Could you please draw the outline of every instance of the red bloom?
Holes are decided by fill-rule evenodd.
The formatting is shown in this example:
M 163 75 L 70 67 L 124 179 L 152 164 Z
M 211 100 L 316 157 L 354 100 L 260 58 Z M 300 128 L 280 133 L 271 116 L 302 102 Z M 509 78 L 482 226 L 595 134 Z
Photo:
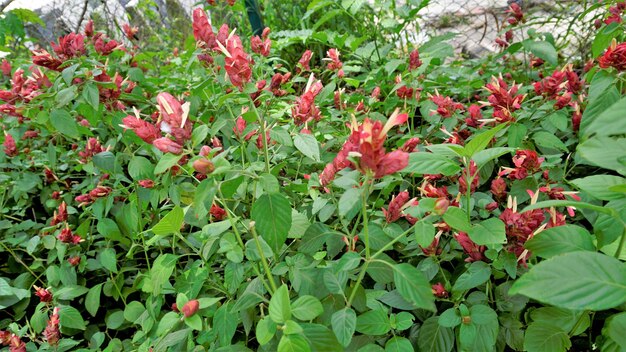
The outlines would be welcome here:
M 465 253 L 469 255 L 469 257 L 465 259 L 466 262 L 485 261 L 484 253 L 487 247 L 483 246 L 480 246 L 473 242 L 465 232 L 459 232 L 454 236 L 463 249 Z
M 57 210 L 59 210 L 54 212 L 53 218 L 51 222 L 51 226 L 54 226 L 60 223 L 67 221 L 68 216 L 66 203 L 63 201 L 59 206 Z
M 188 318 L 192 316 L 198 311 L 199 307 L 199 301 L 197 300 L 189 300 L 182 308 L 182 312 L 184 316 Z
M 153 188 L 154 186 L 154 181 L 150 179 L 146 179 L 138 181 L 138 183 L 141 187 L 146 188 Z
M 68 263 L 70 263 L 71 266 L 75 266 L 79 265 L 81 261 L 81 257 L 79 256 L 74 256 L 67 259 Z
M 122 27 L 124 33 L 127 38 L 132 41 L 138 39 L 137 34 L 139 29 L 137 28 L 139 27 L 133 27 L 129 24 L 128 23 L 124 23 Z
M 296 99 L 296 103 L 292 108 L 292 116 L 296 124 L 299 125 L 303 124 L 312 120 L 318 120 L 321 118 L 321 114 L 314 102 L 315 98 L 323 88 L 321 81 L 315 81 L 313 84 L 314 77 L 312 74 L 303 95 Z
M 380 87 L 378 86 L 376 86 L 372 91 L 370 95 L 370 97 L 376 100 L 379 98 L 381 91 Z
M 266 57 L 269 56 L 271 45 L 271 40 L 268 38 L 270 30 L 267 26 L 263 31 L 263 32 L 261 37 L 257 36 L 253 36 L 251 39 L 251 50 L 256 53 L 262 55 Z
M 346 167 L 351 167 L 360 171 L 364 174 L 371 174 L 377 179 L 404 169 L 408 164 L 409 153 L 399 150 L 388 153 L 387 154 L 383 145 L 386 139 L 388 132 L 391 128 L 405 123 L 408 118 L 408 114 L 400 114 L 397 109 L 388 120 L 384 127 L 380 121 L 372 121 L 367 118 L 359 125 L 354 118 L 351 125 L 351 134 L 335 158 L 332 163 L 332 167 L 326 166 L 323 173 L 320 177 L 323 187 L 333 178 L 323 174 L 327 171 L 332 174 Z M 356 166 L 347 158 L 352 154 L 360 159 Z
M 94 201 L 90 195 L 88 194 L 83 194 L 83 195 L 76 196 L 74 200 L 79 203 L 78 207 L 85 205 L 87 205 L 93 202 Z
M 327 52 L 328 59 L 325 60 L 330 60 L 330 61 L 327 65 L 327 69 L 332 70 L 340 70 L 344 64 L 340 61 L 339 56 L 340 54 L 338 50 L 334 48 L 330 48 Z
M 102 55 L 108 55 L 112 53 L 113 51 L 122 47 L 122 44 L 118 43 L 117 41 L 113 40 L 112 39 L 105 42 L 105 37 L 101 35 L 97 35 L 99 36 L 94 40 L 94 47 L 96 51 L 97 52 Z
M 58 38 L 58 44 L 53 42 L 51 45 L 55 53 L 63 60 L 65 60 L 84 55 L 86 53 L 86 49 L 84 43 L 84 37 L 82 34 L 70 33 L 65 36 Z
M 232 84 L 237 87 L 238 87 L 241 92 L 244 84 L 250 81 L 252 72 L 251 67 L 252 61 L 243 49 L 240 38 L 236 35 L 232 34 L 224 38 L 225 45 L 222 44 L 221 38 L 223 25 L 218 34 L 218 45 L 220 49 L 225 55 L 225 69 Z
M 93 20 L 90 19 L 85 26 L 84 31 L 84 35 L 88 37 L 92 37 L 94 34 L 94 24 Z
M 502 200 L 506 197 L 507 193 L 507 187 L 506 182 L 503 178 L 498 177 L 491 182 L 491 192 L 497 200 Z
M 11 134 L 5 132 L 5 139 L 3 144 L 4 148 L 4 152 L 7 156 L 11 157 L 15 156 L 19 153 L 18 152 L 15 140 Z
M 201 174 L 205 175 L 209 174 L 215 170 L 215 167 L 213 163 L 209 160 L 203 157 L 202 158 L 195 160 L 192 165 L 195 171 L 199 172 Z
M 147 143 L 152 144 L 153 141 L 161 136 L 160 131 L 158 127 L 146 121 L 134 116 L 129 115 L 122 120 L 123 124 L 120 126 L 126 129 L 130 129 L 140 138 Z
M 51 292 L 47 289 L 36 286 L 32 286 L 35 290 L 35 294 L 38 298 L 39 296 L 40 302 L 42 302 L 47 303 L 52 301 L 53 297 Z
M 382 208 L 383 215 L 385 216 L 387 223 L 391 223 L 396 221 L 403 216 L 402 211 L 404 207 L 409 201 L 409 193 L 406 191 L 404 191 L 393 197 L 389 204 L 388 209 Z
M 414 89 L 405 85 L 401 87 L 396 91 L 396 95 L 401 99 L 411 99 L 413 95 Z
M 481 120 L 483 117 L 480 107 L 477 105 L 473 104 L 468 108 L 469 116 L 470 117 L 465 119 L 466 124 L 470 127 L 478 128 L 481 124 L 479 120 Z
M 530 174 L 540 171 L 540 167 L 542 162 L 543 162 L 544 158 L 539 158 L 536 152 L 531 150 L 518 150 L 513 158 L 513 162 L 515 166 L 515 169 L 508 168 L 504 168 L 499 174 L 500 176 L 504 175 L 508 175 L 509 179 L 524 179 Z
M 429 95 L 430 100 L 437 105 L 436 111 L 431 112 L 431 116 L 436 113 L 443 117 L 443 118 L 447 118 L 451 117 L 456 110 L 465 110 L 462 104 L 454 102 L 450 97 L 446 97 L 442 96 L 436 91 L 435 95 Z
M 194 37 L 199 46 L 206 49 L 213 49 L 216 45 L 216 38 L 209 20 L 206 13 L 203 9 L 199 7 L 193 11 L 193 25 L 192 23 Z
M 418 137 L 414 137 L 409 139 L 402 145 L 401 150 L 407 152 L 407 153 L 411 153 L 414 152 L 417 146 L 420 142 L 420 138 Z
M 166 137 L 162 137 L 153 141 L 153 145 L 162 152 L 164 153 L 181 154 L 183 150 L 183 146 L 174 141 Z
M 469 177 L 471 178 L 471 182 L 470 193 L 473 193 L 479 185 L 479 177 L 478 170 L 477 166 L 473 160 L 471 160 L 469 170 L 470 168 L 470 173 Z M 468 177 L 466 168 L 464 168 L 461 175 L 459 179 L 459 192 L 463 194 L 467 193 L 467 177 Z
M 26 352 L 26 347 L 25 343 L 21 340 L 19 336 L 13 334 L 10 339 L 10 343 L 9 350 L 11 352 Z
M 448 208 L 450 204 L 449 200 L 445 197 L 441 197 L 436 200 L 433 210 L 434 213 L 441 216 L 444 215 Z
M 439 282 L 439 283 L 432 285 L 432 291 L 435 296 L 439 298 L 446 298 L 450 295 L 449 294 L 445 289 L 445 288 L 443 284 Z
M 508 10 L 507 11 L 511 16 L 507 21 L 512 25 L 516 25 L 516 24 L 525 22 L 524 15 L 521 8 L 517 3 L 513 2 L 514 3 L 511 3 Z
M 111 193 L 112 189 L 109 187 L 101 186 L 97 186 L 97 187 L 90 191 L 89 193 L 90 197 L 94 199 L 99 198 L 105 197 L 109 194 Z
M 58 236 L 57 237 L 61 242 L 69 244 L 76 244 L 80 243 L 83 239 L 78 235 L 76 235 L 67 227 L 63 229 L 62 229 Z
M 6 59 L 2 59 L 2 63 L 0 65 L 1 70 L 3 75 L 9 77 L 11 76 L 11 72 L 12 70 L 11 65 Z
M 210 214 L 216 221 L 220 221 L 226 218 L 226 214 L 227 215 L 225 210 L 219 206 L 215 204 L 213 204 L 210 209 Z
M 485 89 L 491 94 L 488 98 L 488 102 L 483 102 L 483 106 L 492 106 L 494 110 L 493 116 L 497 122 L 505 122 L 514 120 L 511 113 L 521 108 L 521 103 L 525 98 L 526 95 L 516 95 L 521 85 L 513 85 L 510 89 L 507 84 L 501 77 L 497 79 L 493 76 L 491 83 L 486 84 Z
M 81 151 L 78 153 L 81 158 L 81 163 L 86 163 L 90 158 L 99 153 L 104 151 L 104 150 L 99 142 L 96 138 L 90 137 L 92 138 L 89 138 L 85 147 L 83 151 Z
M 572 93 L 568 92 L 566 92 L 558 98 L 554 106 L 555 109 L 558 110 L 562 109 L 570 103 L 572 99 Z
M 431 243 L 428 247 L 424 248 L 420 245 L 420 248 L 424 254 L 428 256 L 432 256 L 441 254 L 442 250 L 439 246 L 439 240 L 440 236 L 439 234 L 435 236 L 435 237 Z
M 409 53 L 409 70 L 413 71 L 414 70 L 418 68 L 422 65 L 422 61 L 420 60 L 419 53 L 417 49 L 414 50 Z
M 602 56 L 598 60 L 600 68 L 606 68 L 613 67 L 619 71 L 626 71 L 626 43 L 617 44 L 614 39 L 612 44 Z
M 233 131 L 235 135 L 239 138 L 241 138 L 247 126 L 247 122 L 242 118 L 244 117 L 240 116 L 236 119 L 235 123 L 235 127 L 233 127 Z
M 299 66 L 298 71 L 300 68 L 307 71 L 310 71 L 310 67 L 309 64 L 312 57 L 312 53 L 310 50 L 306 50 L 298 62 Z
M 50 53 L 43 49 L 38 51 L 33 51 L 32 60 L 33 64 L 51 69 L 51 70 L 60 71 L 60 67 L 63 63 L 63 61 L 57 58 L 53 58 Z
M 287 91 L 284 90 L 280 88 L 281 86 L 282 85 L 288 82 L 291 76 L 291 72 L 289 72 L 285 74 L 277 73 L 273 75 L 271 81 L 269 89 L 271 90 L 274 95 L 278 97 L 283 96 L 287 94 Z
M 43 333 L 44 336 L 49 345 L 56 345 L 58 342 L 61 336 L 59 328 L 59 321 L 60 323 L 59 314 L 59 308 L 55 307 L 51 316 Z
M 161 115 L 161 122 L 160 127 L 162 131 L 173 135 L 178 143 L 181 144 L 190 139 L 193 127 L 191 122 L 188 118 L 189 110 L 189 103 L 182 104 L 170 94 L 165 92 L 162 92 L 157 95 L 158 108 Z

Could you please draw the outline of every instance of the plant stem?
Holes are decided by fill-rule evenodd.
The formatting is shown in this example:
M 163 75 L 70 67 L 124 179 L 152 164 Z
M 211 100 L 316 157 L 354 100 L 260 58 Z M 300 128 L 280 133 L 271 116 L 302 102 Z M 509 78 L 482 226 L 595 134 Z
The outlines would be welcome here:
M 255 241 L 257 249 L 259 253 L 263 267 L 269 282 L 273 292 L 269 292 L 272 294 L 277 290 L 277 287 L 270 269 L 267 260 L 264 255 L 256 230 L 253 224 L 251 224 L 250 229 L 252 235 Z
M 362 281 L 364 277 L 369 264 L 369 260 L 366 260 L 360 270 L 359 275 L 350 295 L 347 302 L 347 307 L 350 307 L 356 294 L 356 292 Z
M 367 175 L 364 182 L 362 197 L 362 209 L 361 209 L 363 224 L 364 244 L 365 246 L 366 260 L 369 260 L 370 256 L 369 233 L 368 227 L 367 206 L 367 200 L 369 196 L 369 187 L 370 179 Z
M 615 258 L 619 259 L 623 248 L 626 243 L 626 225 L 624 226 L 623 227 L 623 232 L 620 239 L 618 247 L 615 254 Z
M 268 148 L 266 136 L 266 130 L 267 126 L 266 121 L 262 115 L 258 111 L 253 101 L 250 97 L 251 106 L 259 121 L 261 138 L 262 140 L 263 149 L 265 158 L 265 168 L 267 173 L 270 173 L 270 168 Z

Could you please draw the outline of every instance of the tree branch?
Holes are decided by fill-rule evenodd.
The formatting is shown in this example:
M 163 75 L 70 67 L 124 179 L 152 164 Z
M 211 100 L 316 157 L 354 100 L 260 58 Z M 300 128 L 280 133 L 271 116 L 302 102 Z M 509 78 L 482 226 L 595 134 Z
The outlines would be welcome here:
M 73 32 L 78 33 L 79 33 L 81 25 L 84 19 L 87 9 L 89 0 L 84 0 L 84 4 L 82 9 L 81 14 L 78 21 L 76 25 L 75 31 Z
M 2 12 L 15 0 L 5 0 L 0 2 L 0 12 Z

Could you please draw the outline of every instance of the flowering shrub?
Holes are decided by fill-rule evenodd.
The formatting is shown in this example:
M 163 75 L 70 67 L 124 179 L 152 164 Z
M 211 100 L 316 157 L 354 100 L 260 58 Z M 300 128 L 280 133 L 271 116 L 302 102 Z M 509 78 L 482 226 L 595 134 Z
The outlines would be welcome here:
M 626 64 L 619 4 L 607 11 L 593 46 L 594 61 L 562 62 L 548 34 L 537 34 L 516 43 L 511 32 L 526 20 L 520 7 L 511 6 L 502 52 L 485 60 L 454 60 L 446 38 L 439 37 L 406 52 L 362 43 L 329 45 L 324 57 L 308 49 L 296 63 L 277 58 L 270 29 L 249 39 L 224 24 L 215 31 L 204 9 L 193 10 L 193 47 L 173 52 L 159 64 L 133 44 L 140 28 L 125 25 L 126 44 L 111 39 L 88 22 L 83 33 L 70 33 L 52 44 L 52 50 L 35 50 L 29 60 L 2 63 L 5 88 L 0 91 L 3 151 L 0 155 L 0 252 L 5 259 L 0 270 L 0 343 L 10 351 L 60 350 L 219 351 L 360 351 L 625 350 L 626 256 L 625 101 L 621 73 Z

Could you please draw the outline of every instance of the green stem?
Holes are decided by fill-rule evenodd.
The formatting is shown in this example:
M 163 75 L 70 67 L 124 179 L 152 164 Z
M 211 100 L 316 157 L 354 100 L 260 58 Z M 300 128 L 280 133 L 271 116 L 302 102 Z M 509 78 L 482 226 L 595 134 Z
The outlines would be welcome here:
M 583 322 L 583 318 L 588 315 L 590 311 L 586 310 L 582 312 L 582 313 L 578 320 L 577 319 L 576 323 L 570 331 L 568 335 L 569 335 L 570 338 L 573 337 L 575 332 L 582 323 Z
M 268 148 L 266 136 L 266 130 L 267 126 L 266 121 L 262 115 L 258 111 L 253 101 L 250 97 L 251 106 L 259 121 L 261 137 L 262 141 L 264 154 L 265 158 L 265 164 L 266 172 L 270 174 L 270 168 Z
M 626 243 L 626 226 L 623 226 L 623 233 L 622 233 L 618 248 L 615 254 L 615 258 L 619 259 L 623 248 Z
M 369 260 L 370 256 L 369 232 L 368 228 L 367 205 L 367 200 L 369 196 L 369 187 L 370 179 L 367 175 L 364 182 L 362 197 L 362 209 L 361 209 L 363 224 L 363 230 L 365 250 L 366 256 L 366 260 Z
M 272 289 L 271 294 L 277 291 L 277 287 L 270 269 L 266 258 L 263 253 L 263 249 L 262 248 L 255 228 L 253 223 L 251 223 L 250 230 L 253 237 L 255 241 L 257 249 L 259 253 L 263 267 L 269 282 Z
M 365 261 L 365 262 L 361 268 L 360 271 L 359 275 L 350 295 L 347 302 L 347 307 L 351 307 L 351 305 L 356 295 L 356 293 L 364 277 L 369 264 L 369 261 Z

